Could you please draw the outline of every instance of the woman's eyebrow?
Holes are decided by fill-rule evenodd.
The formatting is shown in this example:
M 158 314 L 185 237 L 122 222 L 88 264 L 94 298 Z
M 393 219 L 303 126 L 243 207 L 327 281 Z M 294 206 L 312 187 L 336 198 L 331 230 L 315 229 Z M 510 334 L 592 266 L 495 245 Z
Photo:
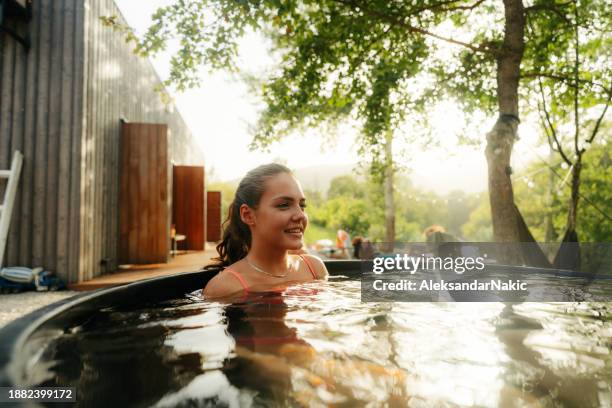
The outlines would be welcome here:
M 288 196 L 281 196 L 279 197 L 275 197 L 274 200 L 292 201 L 295 201 L 295 198 Z M 306 201 L 306 198 L 301 198 L 297 201 Z

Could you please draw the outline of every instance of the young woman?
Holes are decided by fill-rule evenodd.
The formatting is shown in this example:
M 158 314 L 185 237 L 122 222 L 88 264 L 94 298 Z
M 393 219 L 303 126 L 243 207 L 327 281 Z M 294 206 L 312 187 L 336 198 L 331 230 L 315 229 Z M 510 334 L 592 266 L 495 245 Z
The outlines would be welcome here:
M 223 269 L 207 283 L 203 291 L 205 298 L 219 298 L 242 293 L 246 295 L 252 292 L 262 292 L 285 288 L 289 283 L 303 282 L 326 278 L 328 273 L 322 261 L 317 257 L 305 254 L 293 255 L 289 252 L 301 250 L 303 243 L 303 235 L 308 223 L 308 218 L 305 211 L 306 199 L 299 183 L 288 168 L 279 164 L 266 164 L 253 169 L 241 180 L 232 203 L 229 208 L 222 241 L 217 247 L 219 255 L 216 266 Z

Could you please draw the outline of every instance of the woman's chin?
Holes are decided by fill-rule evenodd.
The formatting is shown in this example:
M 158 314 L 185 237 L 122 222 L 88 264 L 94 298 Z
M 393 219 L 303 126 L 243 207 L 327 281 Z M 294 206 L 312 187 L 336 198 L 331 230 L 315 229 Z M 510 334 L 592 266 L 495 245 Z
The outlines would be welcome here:
M 303 246 L 303 241 L 299 242 L 301 243 L 291 245 L 288 249 L 291 250 L 297 250 L 302 249 L 304 245 Z
M 283 241 L 288 249 L 298 249 L 302 248 L 304 244 L 303 237 L 303 233 L 285 233 L 285 235 Z
M 296 250 L 301 249 L 304 245 L 303 239 L 301 237 L 299 240 L 295 238 L 286 241 L 286 248 L 289 250 Z

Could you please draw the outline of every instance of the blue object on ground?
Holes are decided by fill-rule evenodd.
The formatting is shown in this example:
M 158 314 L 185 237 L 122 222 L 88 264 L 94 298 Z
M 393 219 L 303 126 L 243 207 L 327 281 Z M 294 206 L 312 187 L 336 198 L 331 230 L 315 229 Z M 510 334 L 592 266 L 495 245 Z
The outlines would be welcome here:
M 66 288 L 66 286 L 62 280 L 56 276 L 53 272 L 49 271 L 41 271 L 37 276 L 35 283 L 35 287 L 37 291 L 52 291 L 61 290 Z
M 35 290 L 36 286 L 32 283 L 25 283 L 13 282 L 6 279 L 0 276 L 0 293 L 18 293 L 24 291 Z
M 49 271 L 45 271 L 40 268 L 31 269 L 23 267 L 14 267 L 10 268 L 4 268 L 0 277 L 0 293 L 15 293 L 32 290 L 41 291 L 53 291 L 65 289 L 66 287 L 65 283 L 54 274 L 56 273 Z
M 24 284 L 32 283 L 34 280 L 36 275 L 43 271 L 43 268 L 40 267 L 34 268 L 14 266 L 12 267 L 7 267 L 0 269 L 0 276 L 10 281 L 18 283 L 26 283 Z

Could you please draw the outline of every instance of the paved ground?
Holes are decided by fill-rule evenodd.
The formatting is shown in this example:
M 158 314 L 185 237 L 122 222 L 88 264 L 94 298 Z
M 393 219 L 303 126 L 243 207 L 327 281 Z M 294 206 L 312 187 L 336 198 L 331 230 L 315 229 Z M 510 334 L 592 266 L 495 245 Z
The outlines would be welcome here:
M 52 292 L 25 292 L 17 294 L 0 294 L 0 329 L 11 321 L 42 307 L 68 297 L 78 294 L 75 290 L 86 291 L 120 285 L 144 279 L 184 272 L 197 271 L 210 262 L 210 259 L 217 255 L 213 247 L 207 245 L 206 251 L 184 251 L 179 255 L 171 258 L 167 264 L 135 265 L 130 269 L 99 277 L 83 283 L 69 286 L 71 290 Z
M 30 291 L 16 294 L 0 294 L 0 329 L 11 321 L 42 307 L 78 293 L 74 291 L 39 292 Z

